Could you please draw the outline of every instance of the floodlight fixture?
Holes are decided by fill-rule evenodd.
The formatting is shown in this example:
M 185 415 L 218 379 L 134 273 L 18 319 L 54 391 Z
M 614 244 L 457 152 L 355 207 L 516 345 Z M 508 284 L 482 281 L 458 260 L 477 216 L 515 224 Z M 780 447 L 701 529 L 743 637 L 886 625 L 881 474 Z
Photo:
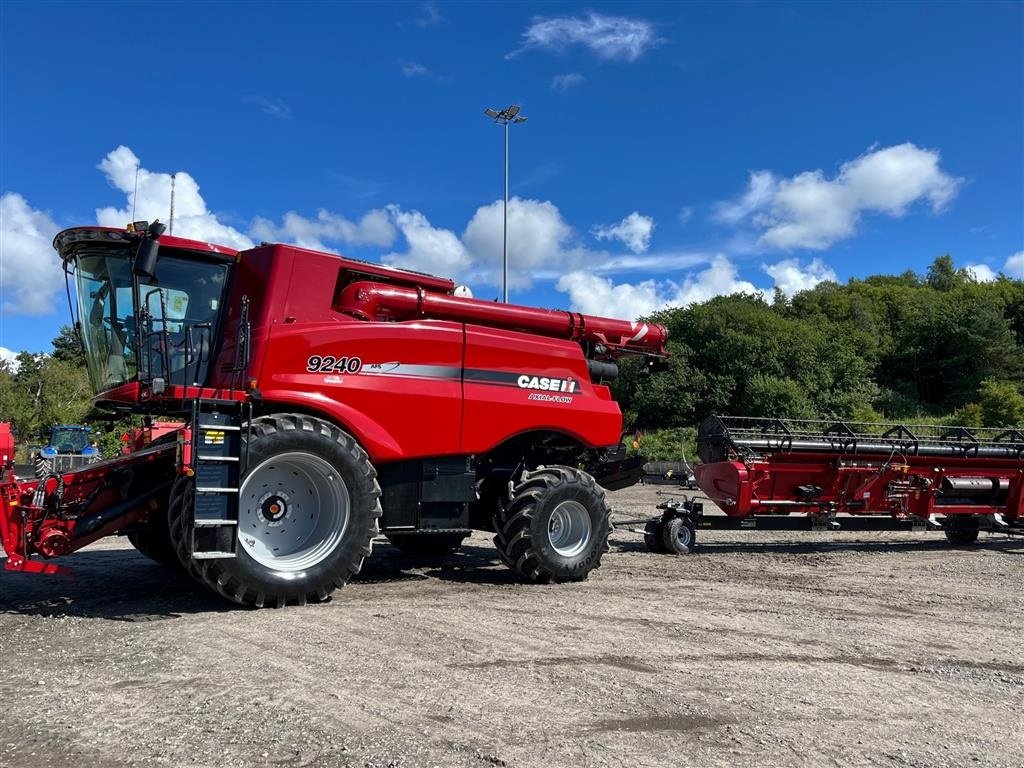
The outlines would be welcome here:
M 508 184 L 509 166 L 508 161 L 509 153 L 508 124 L 513 123 L 524 123 L 528 118 L 519 114 L 521 109 L 520 105 L 512 104 L 505 109 L 499 110 L 488 108 L 484 109 L 485 115 L 504 127 L 504 195 L 503 218 L 503 271 L 502 292 L 503 302 L 508 303 L 508 213 Z

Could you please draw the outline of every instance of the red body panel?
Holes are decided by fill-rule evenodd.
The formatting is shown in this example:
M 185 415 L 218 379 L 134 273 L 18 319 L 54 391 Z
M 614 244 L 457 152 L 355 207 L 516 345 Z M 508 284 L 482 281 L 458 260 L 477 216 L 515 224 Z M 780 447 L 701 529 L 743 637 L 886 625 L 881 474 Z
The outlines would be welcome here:
M 15 448 L 15 444 L 11 428 L 9 423 L 0 422 L 0 473 L 14 463 Z
M 462 360 L 465 333 L 461 324 L 439 321 L 400 323 L 364 323 L 340 316 L 334 323 L 296 323 L 273 326 L 265 346 L 265 355 L 256 378 L 263 401 L 308 409 L 323 414 L 357 436 L 375 461 L 383 461 L 460 453 L 462 418 Z M 358 371 L 310 372 L 308 362 L 313 357 L 360 360 Z
M 221 351 L 213 367 L 211 388 L 228 390 L 233 384 L 229 369 L 235 355 L 233 340 L 243 296 L 251 300 L 251 365 L 248 385 L 259 393 L 265 408 L 298 409 L 314 412 L 339 423 L 358 438 L 376 462 L 484 452 L 510 438 L 528 431 L 554 431 L 569 435 L 590 448 L 617 444 L 621 430 L 621 412 L 604 387 L 592 385 L 580 340 L 586 340 L 633 352 L 664 352 L 664 327 L 453 297 L 451 281 L 276 244 L 241 253 L 233 276 Z M 311 359 L 353 360 L 359 359 L 359 370 L 310 370 Z M 554 392 L 530 387 L 533 378 L 573 380 L 573 392 Z
M 498 329 L 467 326 L 465 362 L 465 411 L 462 453 L 483 453 L 509 437 L 533 430 L 557 431 L 571 436 L 587 446 L 603 446 L 617 443 L 622 429 L 621 413 L 617 404 L 596 391 L 589 378 L 586 362 L 577 343 L 543 338 L 533 335 Z M 543 377 L 566 382 L 554 391 L 522 387 L 522 376 L 531 379 L 540 372 Z

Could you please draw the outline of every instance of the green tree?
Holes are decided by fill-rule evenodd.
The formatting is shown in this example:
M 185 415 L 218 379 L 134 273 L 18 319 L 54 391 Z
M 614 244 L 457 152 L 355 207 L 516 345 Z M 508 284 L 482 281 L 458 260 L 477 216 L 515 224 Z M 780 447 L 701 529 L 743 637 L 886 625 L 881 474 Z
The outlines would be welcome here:
M 979 402 L 983 425 L 990 427 L 1019 427 L 1024 426 L 1024 397 L 1021 393 L 1019 385 L 1010 381 L 1002 381 L 990 378 L 982 382 L 979 392 Z
M 52 356 L 58 360 L 82 367 L 86 367 L 86 359 L 78 333 L 73 327 L 65 325 L 61 327 L 59 334 L 52 340 L 53 350 Z
M 926 282 L 929 287 L 939 291 L 949 291 L 966 283 L 972 279 L 966 269 L 956 269 L 951 255 L 947 254 L 935 259 L 927 271 Z
M 796 419 L 807 419 L 814 418 L 816 414 L 813 404 L 802 386 L 792 379 L 756 374 L 747 387 L 746 399 L 747 415 L 766 417 Z

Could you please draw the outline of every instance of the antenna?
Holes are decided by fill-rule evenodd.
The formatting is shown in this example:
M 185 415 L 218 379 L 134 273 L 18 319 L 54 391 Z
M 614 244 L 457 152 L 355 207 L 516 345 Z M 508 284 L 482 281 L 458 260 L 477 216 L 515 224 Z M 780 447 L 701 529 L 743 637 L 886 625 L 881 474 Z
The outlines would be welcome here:
M 174 216 L 175 185 L 176 179 L 176 173 L 172 173 L 171 178 L 170 212 L 169 219 L 169 234 L 173 236 Z
M 136 214 L 137 193 L 139 172 L 140 166 L 137 159 L 135 173 L 135 179 L 132 203 L 132 220 L 134 223 Z

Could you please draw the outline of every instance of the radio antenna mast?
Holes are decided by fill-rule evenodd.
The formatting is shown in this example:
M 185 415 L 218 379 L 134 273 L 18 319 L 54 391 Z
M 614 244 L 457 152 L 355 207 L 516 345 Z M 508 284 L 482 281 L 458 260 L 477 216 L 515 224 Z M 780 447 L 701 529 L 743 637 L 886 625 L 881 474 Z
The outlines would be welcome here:
M 137 199 L 137 195 L 139 171 L 140 166 L 138 160 L 136 163 L 134 189 L 132 200 L 132 221 L 135 221 Z
M 170 210 L 169 219 L 169 234 L 173 236 L 174 216 L 175 186 L 176 178 L 176 173 L 172 173 L 171 178 Z

